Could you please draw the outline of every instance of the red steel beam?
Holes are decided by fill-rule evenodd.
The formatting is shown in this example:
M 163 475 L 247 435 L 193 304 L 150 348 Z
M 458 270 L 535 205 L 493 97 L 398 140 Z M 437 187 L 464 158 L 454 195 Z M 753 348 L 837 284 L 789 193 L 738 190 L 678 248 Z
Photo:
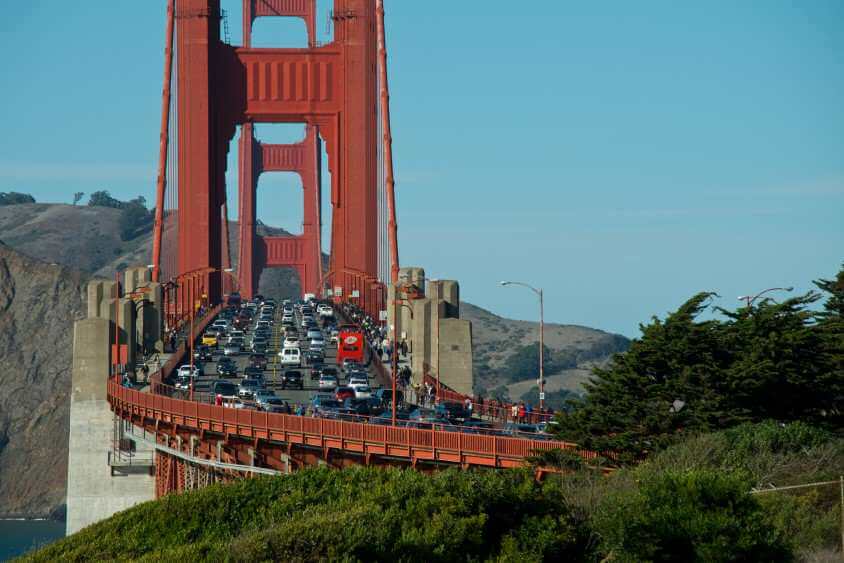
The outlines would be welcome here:
M 171 81 L 173 61 L 172 55 L 174 38 L 175 0 L 169 0 L 167 8 L 167 23 L 166 30 L 164 76 L 163 81 L 161 121 L 160 130 L 160 147 L 157 183 L 153 246 L 153 262 L 152 281 L 158 282 L 160 275 L 161 252 L 166 182 L 166 175 L 169 140 L 169 129 L 171 94 Z

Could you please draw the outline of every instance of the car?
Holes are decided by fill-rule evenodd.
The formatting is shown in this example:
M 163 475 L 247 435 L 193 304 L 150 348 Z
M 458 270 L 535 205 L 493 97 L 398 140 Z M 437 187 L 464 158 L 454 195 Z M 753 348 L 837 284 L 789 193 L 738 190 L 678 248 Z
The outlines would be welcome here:
M 329 395 L 323 394 L 317 394 L 312 398 L 311 403 L 312 407 L 317 411 L 335 411 L 342 408 L 342 402 Z
M 343 401 L 343 406 L 346 411 L 358 415 L 368 415 L 373 414 L 372 406 L 368 399 L 348 398 Z
M 266 320 L 258 320 L 256 324 L 256 329 L 262 328 L 263 327 L 267 327 L 265 328 L 270 329 L 270 321 Z
M 303 317 L 300 327 L 304 328 L 308 328 L 311 323 L 315 322 L 313 317 L 307 316 Z
M 372 391 L 369 385 L 359 385 L 357 386 L 351 386 L 354 390 L 355 398 L 360 399 L 369 399 L 372 395 Z
M 292 314 L 284 314 L 282 317 L 282 324 L 293 323 L 294 319 Z
M 290 409 L 289 404 L 277 397 L 270 397 L 258 405 L 261 410 L 272 413 L 290 414 Z
M 216 396 L 218 395 L 223 397 L 223 399 L 230 399 L 238 397 L 238 387 L 234 384 L 228 381 L 218 380 L 211 383 L 211 393 Z
M 300 390 L 304 388 L 303 380 L 303 376 L 301 371 L 293 370 L 288 370 L 290 371 L 285 371 L 282 375 L 281 381 L 282 389 L 287 389 L 288 387 L 300 389 Z
M 210 347 L 205 345 L 200 345 L 194 349 L 194 361 L 205 362 L 213 360 L 213 353 Z
M 360 363 L 355 360 L 346 358 L 343 361 L 341 366 L 344 372 L 348 373 L 352 371 L 361 371 L 365 369 Z
M 201 345 L 210 346 L 216 347 L 218 344 L 218 335 L 216 331 L 208 331 L 203 334 L 201 341 Z
M 312 374 L 312 379 L 318 379 L 322 375 L 328 375 L 333 376 L 339 379 L 339 372 L 336 367 L 323 365 L 321 366 L 316 366 L 311 368 Z M 316 370 L 316 376 L 313 375 Z
M 195 364 L 192 366 L 188 364 L 184 364 L 178 368 L 177 377 L 189 377 L 191 376 L 195 378 L 203 376 L 203 370 L 199 365 Z
M 289 335 L 284 338 L 283 347 L 286 348 L 299 347 L 299 340 L 298 336 L 293 335 Z
M 453 422 L 465 420 L 471 418 L 471 413 L 461 402 L 442 402 L 436 406 L 435 411 L 436 415 L 440 418 L 446 419 Z
M 355 388 L 363 386 L 364 387 L 369 387 L 369 383 L 367 378 L 357 376 L 349 379 L 347 383 L 347 387 Z
M 258 388 L 253 394 L 253 398 L 259 410 L 264 402 L 271 398 L 276 398 L 276 395 L 271 391 L 267 389 Z
M 312 367 L 321 365 L 324 361 L 324 353 L 321 351 L 311 349 L 303 353 L 304 357 L 308 365 Z
M 322 304 L 317 307 L 317 312 L 320 317 L 333 317 L 334 313 L 333 309 L 330 305 Z
M 316 338 L 311 340 L 309 344 L 309 350 L 322 353 L 325 349 L 325 340 L 321 338 Z
M 243 374 L 245 378 L 256 379 L 263 379 L 264 375 L 263 370 L 256 366 L 249 366 L 244 369 Z
M 340 386 L 335 389 L 335 397 L 338 401 L 342 401 L 348 398 L 355 398 L 355 391 L 353 388 L 346 386 Z
M 265 355 L 253 353 L 249 357 L 249 363 L 250 365 L 258 367 L 263 370 L 266 369 L 267 363 L 267 359 Z
M 244 337 L 244 331 L 234 329 L 228 332 L 228 342 L 232 342 L 234 340 L 240 339 L 241 341 Z
M 238 396 L 242 399 L 252 399 L 256 393 L 263 388 L 261 381 L 256 379 L 245 379 L 241 381 L 238 390 Z
M 290 366 L 301 367 L 301 352 L 299 348 L 285 348 L 281 351 L 278 354 L 281 359 L 280 362 L 282 366 Z
M 306 339 L 311 340 L 315 338 L 322 338 L 323 336 L 322 332 L 320 330 L 316 329 L 309 329 L 306 334 Z
M 338 387 L 339 383 L 337 377 L 333 375 L 326 375 L 324 374 L 319 377 L 318 386 L 320 390 L 333 391 Z
M 227 357 L 222 357 L 217 361 L 216 366 L 216 370 L 217 374 L 226 377 L 237 376 L 237 366 L 231 358 Z
M 224 356 L 235 356 L 240 354 L 242 350 L 241 345 L 234 343 L 230 343 L 225 345 L 224 350 Z

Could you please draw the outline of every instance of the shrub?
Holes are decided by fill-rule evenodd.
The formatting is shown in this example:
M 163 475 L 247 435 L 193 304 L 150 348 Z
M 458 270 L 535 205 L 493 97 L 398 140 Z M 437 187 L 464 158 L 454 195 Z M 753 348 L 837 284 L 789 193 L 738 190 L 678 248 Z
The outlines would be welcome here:
M 749 495 L 746 481 L 738 477 L 706 470 L 684 472 L 668 472 L 650 477 L 641 483 L 637 492 L 626 495 L 609 495 L 603 501 L 595 520 L 596 528 L 602 539 L 602 551 L 616 561 L 682 561 L 687 562 L 750 561 L 792 561 L 790 546 L 766 520 L 758 502 Z

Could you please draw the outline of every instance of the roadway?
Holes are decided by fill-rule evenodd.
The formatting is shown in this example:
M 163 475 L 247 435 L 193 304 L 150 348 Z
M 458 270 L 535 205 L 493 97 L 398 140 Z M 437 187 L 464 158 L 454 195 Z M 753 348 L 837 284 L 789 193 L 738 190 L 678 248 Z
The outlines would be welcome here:
M 287 401 L 294 409 L 297 404 L 308 405 L 315 394 L 319 392 L 318 380 L 311 377 L 311 368 L 303 358 L 302 368 L 281 367 L 278 352 L 282 347 L 284 336 L 281 320 L 283 299 L 278 299 L 268 349 L 266 354 L 267 366 L 264 372 L 264 385 L 283 401 Z M 213 361 L 202 362 L 203 375 L 195 380 L 194 391 L 198 393 L 210 393 L 212 382 L 219 380 L 229 381 L 237 385 L 242 381 L 245 368 L 250 364 L 248 346 L 258 318 L 256 314 L 245 333 L 246 346 L 241 354 L 232 357 L 237 367 L 237 377 L 227 377 L 217 374 L 217 360 L 222 357 L 225 338 L 221 338 L 216 349 L 213 349 Z M 281 378 L 284 371 L 300 371 L 303 376 L 304 389 L 282 389 Z M 324 365 L 336 367 L 337 345 L 330 342 L 330 335 L 323 328 L 323 333 L 326 341 Z M 300 311 L 294 307 L 294 321 L 301 344 L 303 354 L 308 348 L 308 340 L 301 324 L 302 318 Z M 370 368 L 370 385 L 373 392 L 381 387 Z M 254 403 L 244 399 L 244 407 L 254 409 Z M 201 340 L 201 335 L 194 344 L 199 347 Z M 341 373 L 340 384 L 345 384 Z

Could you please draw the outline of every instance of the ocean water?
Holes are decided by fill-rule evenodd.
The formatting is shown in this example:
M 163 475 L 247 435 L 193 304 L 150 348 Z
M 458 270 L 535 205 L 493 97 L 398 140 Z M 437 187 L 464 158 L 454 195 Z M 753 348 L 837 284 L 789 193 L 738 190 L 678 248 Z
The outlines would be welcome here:
M 65 523 L 48 520 L 0 520 L 0 562 L 23 554 L 36 547 L 42 546 L 65 536 Z

